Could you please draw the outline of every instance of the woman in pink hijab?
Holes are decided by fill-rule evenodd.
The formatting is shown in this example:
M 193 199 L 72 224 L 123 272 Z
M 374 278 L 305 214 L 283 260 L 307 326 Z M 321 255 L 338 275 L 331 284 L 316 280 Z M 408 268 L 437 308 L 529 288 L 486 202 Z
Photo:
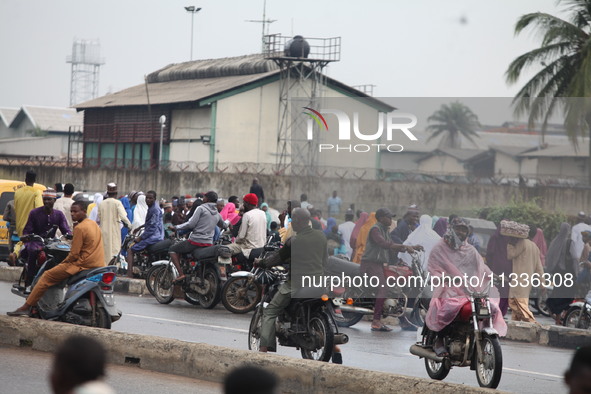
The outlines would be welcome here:
M 235 225 L 240 219 L 240 217 L 238 213 L 236 213 L 236 208 L 234 204 L 230 202 L 228 202 L 224 207 L 220 213 L 220 216 L 221 214 L 223 220 L 229 220 L 230 224 Z
M 532 239 L 532 242 L 536 244 L 538 247 L 540 251 L 540 256 L 541 262 L 543 267 L 546 267 L 545 260 L 545 259 L 547 252 L 547 244 L 545 240 L 544 234 L 542 229 L 538 228 L 537 228 L 536 232 Z

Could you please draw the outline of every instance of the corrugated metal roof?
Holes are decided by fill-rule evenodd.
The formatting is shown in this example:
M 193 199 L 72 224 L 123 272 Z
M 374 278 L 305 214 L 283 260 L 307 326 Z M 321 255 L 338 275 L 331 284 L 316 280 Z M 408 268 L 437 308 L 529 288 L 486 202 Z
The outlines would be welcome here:
M 279 67 L 271 60 L 266 59 L 260 55 L 249 55 L 229 58 L 202 60 L 169 65 L 147 76 L 149 97 L 151 105 L 180 103 L 201 101 L 242 87 L 269 79 L 279 78 Z M 142 84 L 124 90 L 76 105 L 77 110 L 91 108 L 99 108 L 125 106 L 147 105 L 146 85 Z M 356 97 L 365 97 L 370 105 L 382 111 L 387 112 L 394 110 L 395 108 L 360 91 L 324 75 L 327 85 L 341 89 Z
M 4 124 L 7 127 L 9 127 L 11 123 L 18 113 L 19 112 L 19 108 L 0 108 L 0 119 Z
M 511 156 L 517 156 L 521 154 L 534 148 L 530 147 L 508 146 L 490 145 L 490 149 L 500 152 L 504 153 Z
M 278 71 L 265 72 L 267 73 L 233 76 L 229 76 L 201 79 L 178 80 L 174 81 L 153 83 L 148 83 L 148 91 L 151 105 L 179 103 L 186 102 L 193 102 L 204 99 L 247 84 L 255 82 L 278 73 Z M 76 105 L 77 109 L 112 107 L 121 106 L 147 105 L 146 85 L 142 84 L 127 89 Z
M 77 112 L 74 108 L 70 108 L 30 106 L 23 106 L 13 120 L 10 125 L 11 128 L 16 128 L 27 116 L 34 126 L 46 131 L 55 132 L 67 132 L 71 126 L 83 126 L 83 114 Z
M 260 74 L 278 70 L 277 64 L 273 61 L 265 58 L 260 54 L 235 57 L 202 60 L 186 62 L 178 64 L 172 64 L 165 67 L 148 75 L 147 79 L 149 83 L 166 82 L 180 80 L 186 80 L 212 78 L 243 75 Z
M 579 149 L 576 152 L 571 145 L 566 145 L 564 146 L 548 146 L 547 148 L 536 150 L 518 155 L 521 157 L 576 157 L 586 158 L 589 157 L 589 148 L 587 144 L 583 146 L 579 145 Z

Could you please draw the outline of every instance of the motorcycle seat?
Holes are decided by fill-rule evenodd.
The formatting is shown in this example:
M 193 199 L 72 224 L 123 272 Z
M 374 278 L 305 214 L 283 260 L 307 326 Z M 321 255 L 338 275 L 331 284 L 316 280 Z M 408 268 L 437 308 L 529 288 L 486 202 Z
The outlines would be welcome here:
M 114 272 L 115 269 L 116 271 L 116 266 L 106 266 L 108 267 L 103 267 L 87 269 L 79 272 L 68 279 L 67 280 L 67 284 L 70 285 L 79 281 L 85 278 L 90 274 L 99 273 Z
M 86 278 L 87 274 L 91 271 L 89 270 L 83 270 L 69 278 L 67 281 L 68 286 L 69 285 L 77 282 L 82 279 Z
M 158 242 L 149 246 L 146 248 L 147 252 L 151 254 L 160 253 L 168 251 L 169 247 L 171 246 L 172 242 L 170 239 L 166 239 Z
M 222 245 L 215 245 L 208 247 L 195 249 L 192 253 L 192 255 L 195 259 L 199 261 L 204 259 L 215 258 L 221 255 L 228 255 L 229 250 L 226 246 Z
M 331 255 L 328 259 L 326 266 L 326 270 L 327 274 L 340 276 L 343 274 L 346 276 L 350 276 L 352 277 L 360 275 L 360 265 Z

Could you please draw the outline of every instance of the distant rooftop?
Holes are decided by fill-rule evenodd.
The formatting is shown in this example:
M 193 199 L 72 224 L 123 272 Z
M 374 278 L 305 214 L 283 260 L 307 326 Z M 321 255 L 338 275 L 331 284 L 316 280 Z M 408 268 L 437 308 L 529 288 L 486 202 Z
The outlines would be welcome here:
M 12 121 L 19 111 L 19 108 L 0 108 L 0 121 L 4 122 L 5 127 L 9 127 Z
M 60 107 L 23 106 L 14 117 L 10 124 L 10 128 L 16 128 L 24 119 L 28 118 L 34 126 L 46 131 L 53 132 L 67 132 L 71 126 L 83 126 L 83 114 L 79 113 L 74 108 Z

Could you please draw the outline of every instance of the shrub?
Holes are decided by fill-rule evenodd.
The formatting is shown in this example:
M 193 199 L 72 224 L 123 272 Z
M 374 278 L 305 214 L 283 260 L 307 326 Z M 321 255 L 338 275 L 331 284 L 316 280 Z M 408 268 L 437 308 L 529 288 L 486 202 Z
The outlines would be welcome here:
M 478 210 L 477 213 L 479 217 L 483 217 L 498 224 L 501 220 L 506 219 L 529 225 L 534 225 L 542 229 L 546 240 L 548 244 L 558 233 L 559 229 L 561 223 L 567 221 L 567 217 L 563 213 L 551 212 L 546 211 L 537 205 L 537 198 L 528 202 L 513 199 L 509 205 L 501 206 L 485 207 Z

